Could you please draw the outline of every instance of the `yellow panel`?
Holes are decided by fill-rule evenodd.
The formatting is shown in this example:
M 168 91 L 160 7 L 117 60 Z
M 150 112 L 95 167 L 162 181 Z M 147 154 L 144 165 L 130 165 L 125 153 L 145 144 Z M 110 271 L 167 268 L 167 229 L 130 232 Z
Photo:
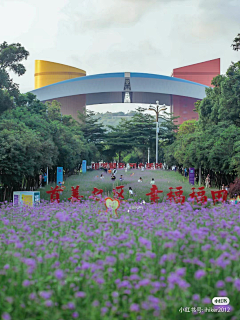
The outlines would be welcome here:
M 22 193 L 22 198 L 23 204 L 30 206 L 34 205 L 33 204 L 33 196 L 31 195 L 23 195 Z
M 66 65 L 48 61 L 40 60 L 35 60 L 35 89 L 37 89 L 51 84 L 70 79 L 79 77 L 86 76 L 86 71 L 73 67 Z

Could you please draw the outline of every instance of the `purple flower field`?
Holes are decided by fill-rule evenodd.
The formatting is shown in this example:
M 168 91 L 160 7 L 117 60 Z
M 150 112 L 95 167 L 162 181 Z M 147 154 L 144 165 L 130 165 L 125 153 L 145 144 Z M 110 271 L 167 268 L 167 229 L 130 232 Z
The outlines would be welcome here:
M 137 204 L 138 210 L 131 208 L 134 204 L 123 203 L 118 211 L 119 219 L 111 219 L 105 214 L 103 204 L 86 201 L 80 204 L 63 203 L 57 204 L 42 203 L 36 208 L 15 208 L 7 204 L 2 206 L 0 210 L 0 318 L 4 320 L 62 320 L 79 319 L 83 320 L 134 319 L 142 320 L 161 319 L 167 320 L 190 319 L 240 319 L 239 303 L 240 285 L 240 211 L 238 205 L 222 205 L 211 208 L 193 209 L 189 202 L 183 206 L 166 204 Z M 215 312 L 211 299 L 220 296 L 230 298 L 230 305 L 225 306 L 225 312 Z M 182 308 L 188 307 L 189 312 L 178 312 Z

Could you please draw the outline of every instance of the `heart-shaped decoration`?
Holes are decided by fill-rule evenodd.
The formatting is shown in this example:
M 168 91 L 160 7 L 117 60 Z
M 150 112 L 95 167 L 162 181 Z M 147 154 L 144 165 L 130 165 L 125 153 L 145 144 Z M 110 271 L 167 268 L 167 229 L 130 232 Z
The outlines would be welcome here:
M 110 216 L 118 217 L 117 212 L 117 210 L 120 206 L 120 201 L 117 199 L 113 199 L 109 197 L 105 198 L 105 205 L 107 209 L 107 212 L 111 213 L 110 214 Z

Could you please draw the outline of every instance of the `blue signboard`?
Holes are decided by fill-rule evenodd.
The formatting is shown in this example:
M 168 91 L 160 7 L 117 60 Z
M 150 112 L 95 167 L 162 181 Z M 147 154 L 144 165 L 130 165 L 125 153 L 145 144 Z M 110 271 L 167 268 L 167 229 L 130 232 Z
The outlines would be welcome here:
M 62 186 L 63 178 L 63 167 L 57 167 L 57 183 L 59 186 L 59 182 Z
M 86 173 L 87 165 L 87 164 L 86 160 L 83 160 L 82 163 L 82 173 Z
M 189 168 L 189 183 L 193 185 L 194 185 L 195 171 L 195 169 L 193 168 Z

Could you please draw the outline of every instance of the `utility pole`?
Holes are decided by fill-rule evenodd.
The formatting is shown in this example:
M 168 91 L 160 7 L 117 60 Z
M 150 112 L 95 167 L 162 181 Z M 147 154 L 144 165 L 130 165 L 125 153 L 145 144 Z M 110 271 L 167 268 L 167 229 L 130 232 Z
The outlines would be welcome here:
M 201 165 L 199 168 L 199 186 L 201 186 Z
M 156 114 L 156 163 L 158 163 L 158 137 L 159 129 L 158 124 L 159 114 L 160 112 L 165 110 L 167 109 L 165 105 L 165 104 L 161 106 L 161 108 L 158 107 L 160 107 L 159 103 L 159 101 L 156 101 L 156 108 L 155 106 L 151 106 L 150 104 L 149 109 L 150 110 L 151 110 L 155 112 Z

